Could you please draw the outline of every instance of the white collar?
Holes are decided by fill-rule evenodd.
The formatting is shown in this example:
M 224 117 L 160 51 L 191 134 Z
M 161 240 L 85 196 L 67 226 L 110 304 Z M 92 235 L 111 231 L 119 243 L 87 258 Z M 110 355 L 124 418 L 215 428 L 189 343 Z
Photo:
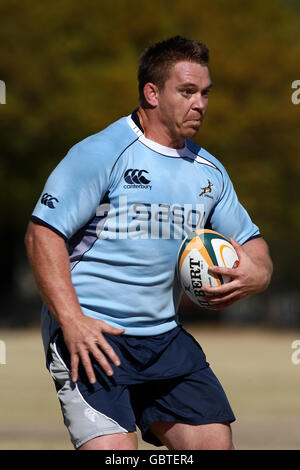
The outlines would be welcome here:
M 176 149 L 165 146 L 162 145 L 145 137 L 143 133 L 139 127 L 135 123 L 129 114 L 127 117 L 127 122 L 129 125 L 137 135 L 139 137 L 139 141 L 148 147 L 160 154 L 165 156 L 181 158 L 189 158 L 203 164 L 216 168 L 214 164 L 208 160 L 193 152 L 186 145 L 180 149 Z
M 127 116 L 127 121 L 129 125 L 134 131 L 138 136 L 140 141 L 145 145 L 160 154 L 172 157 L 180 157 L 189 156 L 190 152 L 186 145 L 179 149 L 177 149 L 165 146 L 158 143 L 145 137 L 143 133 L 139 128 L 134 122 L 131 117 L 131 115 Z

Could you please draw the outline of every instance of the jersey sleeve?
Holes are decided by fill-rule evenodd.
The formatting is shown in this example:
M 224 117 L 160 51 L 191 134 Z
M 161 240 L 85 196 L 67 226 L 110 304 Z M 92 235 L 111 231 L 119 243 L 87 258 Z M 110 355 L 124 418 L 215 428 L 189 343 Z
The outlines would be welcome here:
M 108 189 L 109 181 L 110 168 L 103 156 L 99 154 L 99 149 L 96 150 L 95 146 L 81 142 L 73 147 L 71 149 L 50 175 L 46 183 L 41 196 L 37 203 L 32 215 L 31 219 L 39 222 L 51 228 L 66 239 L 68 239 L 90 220 L 95 214 L 97 208 Z
M 253 238 L 261 237 L 259 229 L 252 221 L 249 215 L 245 209 L 240 203 L 237 196 L 232 183 L 226 171 L 223 166 L 223 188 L 219 199 L 212 212 L 208 221 L 209 227 L 225 236 L 227 238 L 233 237 L 234 240 L 241 244 Z

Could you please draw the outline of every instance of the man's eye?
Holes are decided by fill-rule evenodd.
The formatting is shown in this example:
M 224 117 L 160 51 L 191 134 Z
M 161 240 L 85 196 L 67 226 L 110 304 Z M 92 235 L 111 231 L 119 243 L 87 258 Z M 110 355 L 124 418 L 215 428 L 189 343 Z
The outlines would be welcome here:
M 188 89 L 184 89 L 186 90 L 182 90 L 183 97 L 184 96 L 186 96 L 187 97 L 191 95 L 192 93 L 192 91 Z

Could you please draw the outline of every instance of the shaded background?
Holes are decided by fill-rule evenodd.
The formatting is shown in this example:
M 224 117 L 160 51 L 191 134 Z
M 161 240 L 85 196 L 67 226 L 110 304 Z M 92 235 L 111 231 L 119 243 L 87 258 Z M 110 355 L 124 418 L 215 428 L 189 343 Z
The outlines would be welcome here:
M 47 2 L 0 0 L 0 79 L 6 83 L 6 105 L 0 105 L 1 152 L 0 167 L 1 252 L 0 332 L 39 326 L 41 304 L 26 257 L 23 240 L 29 218 L 49 174 L 71 146 L 87 136 L 100 130 L 116 119 L 131 112 L 138 104 L 137 81 L 136 74 L 138 57 L 150 43 L 177 34 L 205 42 L 209 46 L 211 57 L 210 70 L 214 85 L 206 118 L 195 141 L 221 160 L 229 172 L 241 202 L 246 208 L 269 244 L 274 264 L 274 275 L 269 291 L 243 301 L 223 311 L 214 313 L 201 310 L 185 298 L 179 312 L 184 321 L 221 326 L 259 326 L 271 331 L 295 331 L 300 327 L 299 256 L 300 201 L 299 194 L 300 168 L 299 152 L 300 148 L 300 106 L 292 103 L 292 82 L 300 78 L 300 2 L 296 0 L 225 0 L 179 0 L 125 1 L 87 0 L 83 3 L 69 0 Z
M 88 0 L 83 3 L 67 0 L 47 2 L 0 0 L 0 79 L 6 82 L 6 105 L 0 105 L 1 152 L 0 173 L 1 193 L 0 197 L 2 262 L 0 289 L 0 326 L 28 325 L 39 320 L 40 303 L 27 264 L 23 243 L 27 222 L 49 174 L 72 145 L 91 134 L 97 132 L 119 117 L 129 114 L 138 104 L 136 71 L 139 54 L 152 42 L 178 33 L 207 43 L 211 53 L 211 73 L 214 84 L 206 119 L 195 141 L 220 159 L 228 170 L 241 200 L 269 243 L 275 266 L 273 281 L 268 292 L 219 314 L 201 313 L 188 302 L 187 315 L 210 320 L 265 322 L 282 326 L 298 326 L 300 322 L 300 306 L 298 266 L 299 262 L 298 242 L 300 222 L 299 178 L 300 174 L 299 144 L 300 140 L 299 125 L 300 107 L 292 103 L 292 82 L 300 77 L 300 2 L 288 0 L 253 0 L 246 3 L 236 0 L 220 1 L 179 0 L 142 2 L 135 0 L 98 1 Z

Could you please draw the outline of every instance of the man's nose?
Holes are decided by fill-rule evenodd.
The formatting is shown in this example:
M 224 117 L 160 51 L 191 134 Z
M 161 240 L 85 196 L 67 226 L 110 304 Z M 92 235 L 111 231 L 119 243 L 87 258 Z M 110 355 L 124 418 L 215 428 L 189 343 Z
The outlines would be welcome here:
M 193 105 L 193 109 L 201 111 L 204 111 L 207 105 L 207 101 L 205 97 L 200 93 L 198 93 L 195 100 Z

